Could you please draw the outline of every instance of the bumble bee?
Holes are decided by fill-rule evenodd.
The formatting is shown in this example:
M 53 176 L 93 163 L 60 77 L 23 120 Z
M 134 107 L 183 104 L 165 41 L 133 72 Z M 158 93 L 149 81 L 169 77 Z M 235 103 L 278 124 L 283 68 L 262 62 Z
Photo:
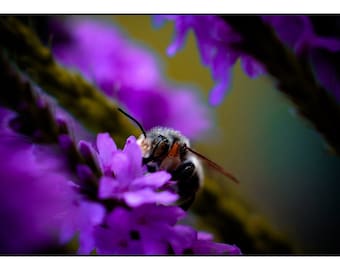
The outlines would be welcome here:
M 203 167 L 198 157 L 206 162 L 212 167 L 238 184 L 238 180 L 234 176 L 227 172 L 221 167 L 215 163 L 191 148 L 189 140 L 178 131 L 170 128 L 160 127 L 154 127 L 146 133 L 138 121 L 128 114 L 119 108 L 118 110 L 132 120 L 138 125 L 142 132 L 137 141 L 141 148 L 143 157 L 142 162 L 147 168 L 149 172 L 154 172 L 160 170 L 165 170 L 171 174 L 172 180 L 176 182 L 175 189 L 180 198 L 177 203 L 182 209 L 186 210 L 193 204 L 197 192 L 203 183 Z

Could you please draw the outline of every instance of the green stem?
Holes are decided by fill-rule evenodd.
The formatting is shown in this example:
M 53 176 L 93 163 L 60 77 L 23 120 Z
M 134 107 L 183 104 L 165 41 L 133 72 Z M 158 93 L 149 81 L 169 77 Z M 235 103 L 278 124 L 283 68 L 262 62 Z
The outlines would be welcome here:
M 133 134 L 138 134 L 136 129 L 127 118 L 117 111 L 117 106 L 96 88 L 83 79 L 81 75 L 69 71 L 58 64 L 54 59 L 49 49 L 44 46 L 33 31 L 14 17 L 0 17 L 0 46 L 3 47 L 20 69 L 26 73 L 45 91 L 56 98 L 60 105 L 71 113 L 87 127 L 96 132 L 110 132 L 118 145 L 122 146 L 127 136 Z

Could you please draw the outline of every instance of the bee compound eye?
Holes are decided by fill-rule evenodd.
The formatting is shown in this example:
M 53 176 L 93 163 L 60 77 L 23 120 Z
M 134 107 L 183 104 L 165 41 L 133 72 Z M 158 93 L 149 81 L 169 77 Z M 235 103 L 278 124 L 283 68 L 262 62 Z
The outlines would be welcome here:
M 168 139 L 166 137 L 159 135 L 156 140 L 155 145 L 154 151 L 153 152 L 153 156 L 154 158 L 158 158 L 168 153 L 170 147 L 170 143 Z

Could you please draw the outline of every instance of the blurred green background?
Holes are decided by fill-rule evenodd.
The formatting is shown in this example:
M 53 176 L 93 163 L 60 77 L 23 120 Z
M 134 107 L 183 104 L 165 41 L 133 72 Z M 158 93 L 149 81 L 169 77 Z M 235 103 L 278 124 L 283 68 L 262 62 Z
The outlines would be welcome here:
M 337 193 L 340 186 L 340 160 L 328 152 L 323 139 L 301 118 L 295 114 L 293 106 L 275 88 L 275 81 L 265 76 L 252 80 L 244 75 L 238 63 L 234 70 L 231 90 L 221 106 L 210 108 L 215 120 L 215 129 L 199 141 L 194 142 L 195 148 L 218 163 L 237 176 L 242 184 L 236 185 L 224 178 L 227 188 L 238 194 L 259 214 L 267 219 L 274 228 L 285 235 L 296 244 L 299 253 L 340 253 L 340 217 L 339 213 L 340 199 Z M 201 65 L 200 58 L 193 35 L 191 32 L 183 50 L 172 58 L 166 57 L 166 49 L 173 37 L 173 26 L 170 22 L 160 29 L 156 29 L 152 26 L 151 17 L 144 15 L 116 15 L 104 17 L 115 22 L 124 33 L 139 43 L 153 50 L 159 59 L 165 75 L 170 81 L 195 86 L 201 93 L 203 99 L 208 105 L 208 94 L 214 83 L 211 78 L 209 70 Z

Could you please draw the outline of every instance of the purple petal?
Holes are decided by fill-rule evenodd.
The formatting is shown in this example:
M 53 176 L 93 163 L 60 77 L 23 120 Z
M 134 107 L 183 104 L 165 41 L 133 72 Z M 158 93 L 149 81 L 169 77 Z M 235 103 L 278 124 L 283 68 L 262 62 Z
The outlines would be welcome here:
M 336 52 L 340 51 L 340 42 L 338 39 L 334 38 L 328 38 L 318 37 L 314 39 L 313 42 L 314 47 L 323 48 L 331 52 Z
M 168 56 L 172 56 L 176 54 L 183 46 L 185 42 L 186 37 L 189 30 L 190 25 L 188 25 L 185 21 L 185 19 L 183 20 L 180 19 L 175 22 L 175 28 L 176 34 L 175 32 L 174 37 L 172 43 L 168 46 L 167 50 L 167 54 Z
M 220 104 L 223 100 L 225 96 L 227 93 L 228 88 L 230 87 L 230 70 L 228 73 L 226 70 L 226 76 L 216 83 L 214 87 L 210 92 L 209 97 L 209 101 L 211 105 L 216 106 Z
M 101 177 L 99 185 L 98 196 L 99 198 L 104 199 L 105 199 L 117 196 L 116 192 L 117 193 L 119 189 L 119 182 L 113 178 L 104 176 L 105 177 Z
M 55 232 L 59 233 L 64 219 L 63 212 L 70 207 L 75 194 L 69 184 L 69 180 L 73 180 L 74 176 L 68 170 L 68 164 L 62 153 L 57 148 L 48 146 L 34 145 L 24 136 L 16 134 L 9 129 L 0 130 L 0 169 L 1 175 L 0 179 L 1 183 L 0 196 L 0 218 L 1 222 L 0 239 L 0 249 L 4 252 L 15 254 L 25 254 L 39 251 L 44 245 L 55 244 L 55 240 L 51 232 Z M 8 119 L 8 115 L 0 110 L 0 126 L 2 127 Z
M 197 236 L 197 235 L 196 231 L 191 228 L 191 227 L 183 225 L 177 225 L 172 229 L 173 233 L 170 237 L 169 241 L 175 253 L 181 255 L 185 249 L 190 248 L 192 244 L 195 240 Z
M 145 188 L 143 187 L 148 187 L 156 189 L 161 187 L 162 186 L 167 182 L 170 180 L 171 176 L 170 174 L 164 171 L 158 171 L 160 172 L 150 173 L 142 177 L 136 178 L 131 184 L 131 188 L 138 189 Z
M 111 161 L 113 154 L 114 153 L 118 150 L 117 149 L 115 142 L 114 142 L 109 134 L 110 133 L 102 133 L 97 135 L 97 139 L 96 143 L 100 159 L 105 166 L 108 166 L 111 162 Z
M 212 64 L 214 56 L 215 56 L 217 52 L 217 48 L 215 47 L 210 43 L 206 41 L 206 37 L 198 32 L 196 32 L 197 42 L 197 47 L 198 45 L 200 55 L 203 65 L 208 66 Z
M 186 213 L 180 207 L 176 206 L 169 206 L 150 204 L 144 204 L 136 208 L 134 208 L 132 212 L 135 220 L 135 223 L 140 224 L 148 224 L 151 222 L 162 223 L 173 226 L 179 219 L 184 217 Z
M 76 173 L 78 177 L 79 178 L 83 181 L 88 181 L 88 180 L 93 178 L 94 176 L 94 175 L 91 169 L 86 165 L 82 164 L 78 164 L 76 167 Z
M 68 151 L 73 147 L 73 141 L 70 137 L 70 136 L 66 134 L 62 134 L 58 136 L 58 141 L 60 146 L 63 150 Z
M 166 255 L 168 247 L 166 242 L 165 241 L 161 241 L 158 239 L 154 239 L 150 238 L 152 239 L 147 239 L 147 241 L 144 241 L 142 242 L 143 246 L 143 255 Z M 155 230 L 154 233 L 155 235 Z
M 241 61 L 241 65 L 243 69 L 248 76 L 253 79 L 264 73 L 264 71 L 263 67 L 252 58 L 248 56 L 242 56 Z
M 178 195 L 166 191 L 162 192 L 156 192 L 150 189 L 144 189 L 140 190 L 131 192 L 125 192 L 122 196 L 124 197 L 125 201 L 129 206 L 133 207 L 137 207 L 143 204 L 149 203 L 153 203 L 168 204 L 173 203 L 178 199 Z
M 197 239 L 200 240 L 213 240 L 213 235 L 209 233 L 201 231 L 198 231 L 197 235 Z
M 127 156 L 129 160 L 129 168 L 128 168 L 130 175 L 134 177 L 138 177 L 142 175 L 143 174 L 142 161 L 142 152 L 140 146 L 136 143 L 136 139 L 134 136 L 130 136 L 127 140 L 125 145 L 123 151 Z
M 78 147 L 79 151 L 86 160 L 97 160 L 97 154 L 91 144 L 88 142 L 81 140 L 80 142 L 79 140 Z
M 165 17 L 161 15 L 156 15 L 152 16 L 152 23 L 155 28 L 159 28 L 163 27 L 166 22 L 167 21 Z
M 192 248 L 193 249 L 193 253 L 199 255 L 242 255 L 242 254 L 240 250 L 237 246 L 233 245 L 224 244 L 220 243 L 216 243 L 211 241 L 201 240 L 197 240 Z
M 143 250 L 142 248 L 141 241 L 132 241 L 130 236 L 130 232 L 134 229 L 134 224 L 132 218 L 131 220 L 132 215 L 130 211 L 121 207 L 116 207 L 107 217 L 104 226 L 97 226 L 94 231 L 94 235 L 96 248 L 98 254 L 124 254 L 122 255 L 131 254 L 143 254 Z
M 110 168 L 110 172 L 113 173 L 114 177 L 119 181 L 120 185 L 124 186 L 128 186 L 135 176 L 132 170 L 130 170 L 131 163 L 134 161 L 130 160 L 129 156 L 122 152 L 115 152 L 111 159 Z

